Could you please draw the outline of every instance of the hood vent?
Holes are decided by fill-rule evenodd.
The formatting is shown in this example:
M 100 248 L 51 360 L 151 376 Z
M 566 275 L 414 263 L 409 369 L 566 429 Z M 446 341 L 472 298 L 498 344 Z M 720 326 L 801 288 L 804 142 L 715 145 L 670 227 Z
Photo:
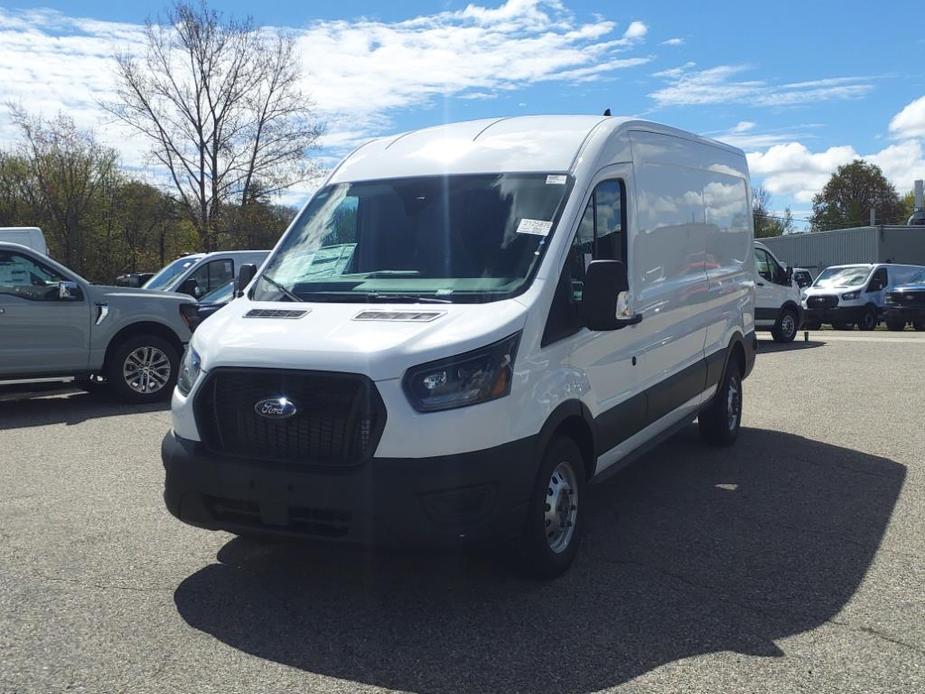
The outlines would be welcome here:
M 361 312 L 354 317 L 354 320 L 361 321 L 389 321 L 412 322 L 430 322 L 445 314 L 441 311 L 384 311 L 371 310 Z
M 308 313 L 308 310 L 267 309 L 252 309 L 244 315 L 244 318 L 279 319 L 297 319 L 302 317 Z

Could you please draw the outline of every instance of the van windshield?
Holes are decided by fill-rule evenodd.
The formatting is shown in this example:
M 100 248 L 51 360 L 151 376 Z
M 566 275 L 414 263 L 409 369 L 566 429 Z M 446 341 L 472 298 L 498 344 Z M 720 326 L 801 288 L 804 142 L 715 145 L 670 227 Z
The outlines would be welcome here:
M 142 288 L 148 289 L 163 290 L 177 277 L 183 272 L 194 264 L 200 258 L 198 257 L 186 257 L 180 258 L 170 263 L 163 268 L 144 284 Z
M 813 286 L 822 288 L 835 287 L 849 287 L 861 284 L 865 282 L 871 271 L 870 266 L 850 266 L 852 267 L 832 268 L 827 268 L 817 277 Z
M 492 174 L 420 177 L 337 184 L 321 190 L 299 216 L 274 253 L 257 282 L 251 298 L 259 301 L 424 302 L 483 302 L 507 298 L 525 290 L 538 267 L 558 213 L 566 197 L 567 177 L 563 175 Z

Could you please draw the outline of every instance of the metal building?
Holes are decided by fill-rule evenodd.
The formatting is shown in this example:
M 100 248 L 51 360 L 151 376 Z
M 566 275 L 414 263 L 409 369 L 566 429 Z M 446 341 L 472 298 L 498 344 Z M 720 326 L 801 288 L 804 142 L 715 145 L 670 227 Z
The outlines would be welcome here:
M 791 266 L 807 268 L 814 277 L 826 267 L 843 264 L 888 262 L 904 264 L 925 265 L 925 226 L 896 226 L 882 225 L 851 228 L 820 232 L 787 234 L 779 237 L 763 238 L 759 240 L 768 246 L 781 261 Z

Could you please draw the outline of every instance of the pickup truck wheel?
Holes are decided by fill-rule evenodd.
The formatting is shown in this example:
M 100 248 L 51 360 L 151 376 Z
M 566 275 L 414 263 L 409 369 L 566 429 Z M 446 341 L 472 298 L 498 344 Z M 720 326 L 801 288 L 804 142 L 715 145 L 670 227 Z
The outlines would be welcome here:
M 888 330 L 893 331 L 903 331 L 905 328 L 905 322 L 895 321 L 888 321 L 887 326 Z
M 581 505 L 584 493 L 584 462 L 579 448 L 571 438 L 559 437 L 551 442 L 541 463 L 534 490 L 528 506 L 528 514 L 523 534 L 518 543 L 518 550 L 523 567 L 530 576 L 541 579 L 552 579 L 564 573 L 572 563 L 576 555 L 581 537 Z
M 869 307 L 857 322 L 858 329 L 864 331 L 871 331 L 877 328 L 878 320 L 876 311 Z
M 740 363 L 734 358 L 728 364 L 715 396 L 709 405 L 698 414 L 699 429 L 702 439 L 708 443 L 721 446 L 729 446 L 736 442 L 740 429 L 743 397 Z
M 121 400 L 132 403 L 146 403 L 164 400 L 170 397 L 178 375 L 179 355 L 175 347 L 162 338 L 155 335 L 137 335 L 129 338 L 120 344 L 112 353 L 106 367 L 106 379 L 110 387 Z
M 781 311 L 777 321 L 771 332 L 774 340 L 779 343 L 791 343 L 795 338 L 799 329 L 797 313 L 792 309 L 786 308 Z

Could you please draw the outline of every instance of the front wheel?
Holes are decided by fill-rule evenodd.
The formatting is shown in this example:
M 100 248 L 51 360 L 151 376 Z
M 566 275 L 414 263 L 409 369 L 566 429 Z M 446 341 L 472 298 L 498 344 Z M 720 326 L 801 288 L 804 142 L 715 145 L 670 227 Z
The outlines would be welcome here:
M 781 313 L 775 325 L 771 330 L 774 341 L 781 343 L 791 343 L 795 338 L 799 328 L 797 314 L 793 309 L 786 308 Z
M 111 355 L 106 367 L 106 380 L 116 396 L 123 401 L 131 403 L 148 403 L 164 400 L 170 397 L 178 375 L 179 355 L 174 346 L 162 338 L 154 335 L 140 335 L 129 338 L 116 347 Z
M 732 445 L 736 440 L 740 431 L 743 398 L 742 381 L 738 360 L 733 359 L 727 365 L 725 374 L 712 401 L 698 416 L 698 421 L 701 437 L 707 442 L 714 445 L 727 446 Z
M 571 438 L 561 437 L 553 440 L 543 458 L 532 497 L 529 503 L 528 514 L 523 534 L 519 541 L 519 550 L 524 567 L 531 576 L 543 579 L 555 578 L 567 570 L 575 558 L 581 538 L 581 508 L 584 492 L 584 461 L 578 446 Z
M 877 327 L 878 321 L 877 315 L 874 309 L 870 308 L 869 307 L 858 321 L 857 324 L 858 329 L 864 331 L 872 331 Z

